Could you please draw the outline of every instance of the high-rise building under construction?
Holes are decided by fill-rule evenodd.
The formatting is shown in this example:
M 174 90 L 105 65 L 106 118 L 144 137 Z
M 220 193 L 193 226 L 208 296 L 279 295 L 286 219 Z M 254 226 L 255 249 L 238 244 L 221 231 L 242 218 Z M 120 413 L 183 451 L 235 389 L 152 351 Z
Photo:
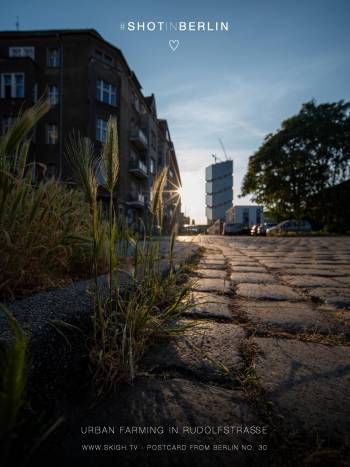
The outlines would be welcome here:
M 233 160 L 226 160 L 222 162 L 218 162 L 206 167 L 206 215 L 208 224 L 211 224 L 219 219 L 223 221 L 225 220 L 225 214 L 227 210 L 233 206 Z

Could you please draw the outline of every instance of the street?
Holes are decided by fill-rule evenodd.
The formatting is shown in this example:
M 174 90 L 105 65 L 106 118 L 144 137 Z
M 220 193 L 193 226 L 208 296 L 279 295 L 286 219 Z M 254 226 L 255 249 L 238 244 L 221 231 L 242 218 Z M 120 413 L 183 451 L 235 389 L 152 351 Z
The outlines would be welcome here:
M 193 310 L 196 317 L 226 318 L 227 326 L 235 326 L 236 340 L 232 340 L 232 347 L 230 355 L 221 343 L 229 332 L 218 331 L 215 354 L 222 353 L 219 361 L 237 371 L 245 393 L 250 399 L 256 397 L 262 413 L 270 412 L 270 418 L 284 441 L 289 438 L 289 443 L 294 443 L 288 433 L 295 433 L 297 439 L 307 438 L 308 448 L 311 453 L 313 443 L 320 442 L 324 450 L 329 442 L 330 452 L 338 447 L 340 451 L 350 429 L 350 326 L 350 239 L 346 237 L 310 238 L 284 238 L 203 236 L 199 239 L 206 251 L 197 271 L 199 279 L 195 293 L 207 294 L 205 299 L 219 303 L 225 297 L 226 302 L 211 306 L 212 314 L 205 307 Z M 241 378 L 239 364 L 229 365 L 234 353 L 245 371 L 255 381 L 245 381 Z M 271 410 L 265 411 L 268 403 Z

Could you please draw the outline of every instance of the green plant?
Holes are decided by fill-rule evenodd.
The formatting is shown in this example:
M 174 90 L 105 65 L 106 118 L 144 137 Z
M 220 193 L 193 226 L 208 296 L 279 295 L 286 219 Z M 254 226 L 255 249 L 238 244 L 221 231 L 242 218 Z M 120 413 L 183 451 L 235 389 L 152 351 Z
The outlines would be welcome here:
M 88 206 L 79 192 L 68 188 L 54 179 L 44 180 L 33 186 L 32 180 L 36 165 L 29 163 L 30 134 L 36 123 L 51 108 L 47 102 L 40 100 L 37 104 L 20 115 L 13 125 L 0 140 L 0 298 L 11 299 L 17 295 L 52 286 L 68 280 L 73 275 L 86 275 L 86 267 L 91 262 L 89 230 L 88 228 L 90 215 Z
M 8 322 L 11 333 L 11 340 L 10 344 L 5 346 L 2 353 L 1 364 L 0 393 L 0 439 L 2 447 L 3 457 L 3 465 L 6 465 L 8 458 L 12 439 L 14 435 L 19 412 L 24 402 L 24 394 L 26 386 L 27 376 L 27 367 L 26 363 L 27 351 L 27 340 L 23 331 L 14 317 L 5 307 L 1 306 L 1 308 L 5 314 Z
M 185 308 L 189 306 L 189 286 L 185 286 L 181 271 L 173 272 L 173 253 L 176 236 L 176 228 L 172 232 L 168 262 L 170 272 L 164 276 L 161 271 L 160 237 L 154 242 L 152 238 L 152 232 L 155 222 L 162 229 L 164 202 L 164 192 L 167 179 L 167 167 L 154 180 L 151 190 L 150 220 L 148 227 L 148 242 L 144 234 L 143 242 L 129 230 L 124 220 L 116 217 L 114 210 L 114 195 L 119 169 L 119 155 L 117 133 L 117 122 L 112 117 L 108 123 L 106 140 L 100 156 L 95 157 L 91 142 L 78 136 L 73 136 L 67 148 L 67 155 L 76 176 L 76 180 L 86 195 L 93 220 L 90 227 L 94 245 L 93 249 L 95 286 L 95 304 L 92 318 L 94 331 L 93 336 L 89 341 L 89 357 L 97 392 L 101 394 L 115 387 L 116 384 L 135 378 L 138 363 L 149 343 L 159 334 L 180 332 L 185 326 L 177 324 L 176 320 Z M 96 264 L 99 258 L 99 249 L 97 245 L 104 242 L 108 244 L 109 270 L 108 293 L 103 294 L 98 285 Z M 97 207 L 97 169 L 101 172 L 104 187 L 109 195 L 107 230 L 108 235 L 101 235 L 102 220 Z M 121 287 L 120 281 L 122 276 L 127 278 L 127 286 Z

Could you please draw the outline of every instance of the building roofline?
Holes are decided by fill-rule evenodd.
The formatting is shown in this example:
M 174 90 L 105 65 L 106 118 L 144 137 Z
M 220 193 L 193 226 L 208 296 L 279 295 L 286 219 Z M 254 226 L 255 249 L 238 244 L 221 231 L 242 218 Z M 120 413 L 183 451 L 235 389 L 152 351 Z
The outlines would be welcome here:
M 83 29 L 58 29 L 36 30 L 28 30 L 22 31 L 10 30 L 0 31 L 0 37 L 3 36 L 48 36 L 60 34 L 91 34 L 101 39 L 103 39 L 101 35 L 93 28 L 87 28 Z
M 18 31 L 14 30 L 0 31 L 0 38 L 13 37 L 45 37 L 61 35 L 90 35 L 98 39 L 107 45 L 115 50 L 120 56 L 129 73 L 131 78 L 135 83 L 138 89 L 141 91 L 142 87 L 135 73 L 129 66 L 121 50 L 117 47 L 103 38 L 99 32 L 93 28 L 86 28 L 84 29 L 58 29 L 38 30 L 34 30 Z

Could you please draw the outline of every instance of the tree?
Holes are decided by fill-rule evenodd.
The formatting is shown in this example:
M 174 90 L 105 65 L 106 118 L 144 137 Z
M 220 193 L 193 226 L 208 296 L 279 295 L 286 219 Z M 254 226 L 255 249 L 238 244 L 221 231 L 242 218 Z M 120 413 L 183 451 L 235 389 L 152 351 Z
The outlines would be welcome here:
M 266 206 L 279 219 L 291 217 L 298 218 L 307 217 L 315 209 L 315 203 L 322 205 L 327 195 L 327 189 L 336 185 L 349 178 L 350 174 L 350 102 L 342 101 L 317 105 L 315 101 L 311 101 L 302 105 L 300 112 L 282 123 L 281 129 L 274 133 L 266 136 L 262 145 L 249 160 L 248 169 L 242 184 L 242 196 L 253 194 L 253 200 Z

